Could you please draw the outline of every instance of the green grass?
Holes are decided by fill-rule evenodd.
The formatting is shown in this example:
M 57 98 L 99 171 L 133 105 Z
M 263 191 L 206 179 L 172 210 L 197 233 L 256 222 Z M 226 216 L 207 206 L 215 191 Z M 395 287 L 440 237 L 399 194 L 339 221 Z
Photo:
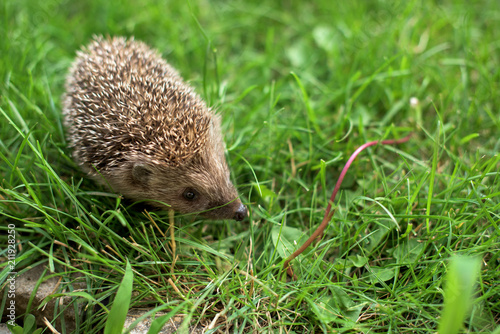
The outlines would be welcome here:
M 238 333 L 257 332 L 436 333 L 440 324 L 450 259 L 454 254 L 479 258 L 481 266 L 473 291 L 474 300 L 460 332 L 491 332 L 500 326 L 500 84 L 500 8 L 497 1 L 277 1 L 120 1 L 8 0 L 0 2 L 0 257 L 6 260 L 7 224 L 15 223 L 18 240 L 16 270 L 20 273 L 40 263 L 61 279 L 57 293 L 73 293 L 72 283 L 83 282 L 87 288 L 72 295 L 75 303 L 89 303 L 78 319 L 81 334 L 103 331 L 108 314 L 96 305 L 114 299 L 129 260 L 134 276 L 131 306 L 185 314 L 186 324 L 208 326 L 217 315 L 213 328 Z M 221 112 L 232 176 L 251 214 L 247 222 L 207 221 L 176 214 L 175 238 L 178 257 L 173 268 L 167 212 L 144 212 L 87 179 L 72 160 L 64 136 L 60 101 L 66 72 L 79 46 L 88 42 L 93 34 L 134 36 L 159 49 L 208 102 Z M 292 262 L 297 281 L 282 275 L 284 258 L 304 241 L 321 221 L 336 179 L 349 155 L 365 141 L 399 138 L 413 131 L 410 142 L 396 146 L 375 146 L 363 152 L 350 168 L 335 204 L 336 212 L 322 239 Z M 7 261 L 1 261 L 0 285 L 6 285 Z M 409 105 L 414 96 L 420 102 Z

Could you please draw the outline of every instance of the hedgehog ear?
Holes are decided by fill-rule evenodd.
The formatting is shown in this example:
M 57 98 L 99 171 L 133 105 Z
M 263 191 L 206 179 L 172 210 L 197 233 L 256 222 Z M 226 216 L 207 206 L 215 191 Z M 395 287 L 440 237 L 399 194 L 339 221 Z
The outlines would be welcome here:
M 153 173 L 152 169 L 149 165 L 141 163 L 135 163 L 132 168 L 132 175 L 135 181 L 136 181 L 144 185 L 148 183 L 150 178 Z

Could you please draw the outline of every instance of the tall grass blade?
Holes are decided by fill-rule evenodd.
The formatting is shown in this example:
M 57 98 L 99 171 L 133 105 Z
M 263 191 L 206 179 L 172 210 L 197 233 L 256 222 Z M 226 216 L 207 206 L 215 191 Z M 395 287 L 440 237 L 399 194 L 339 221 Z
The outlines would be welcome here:
M 125 273 L 117 293 L 107 320 L 105 325 L 104 334 L 118 334 L 122 333 L 127 314 L 128 312 L 131 299 L 133 283 L 133 274 L 130 263 L 127 261 Z
M 457 334 L 462 327 L 467 313 L 472 303 L 472 297 L 473 289 L 478 277 L 480 266 L 480 259 L 463 257 L 455 257 L 451 260 L 450 269 L 446 277 L 445 301 L 445 305 L 443 310 L 438 332 L 440 334 Z

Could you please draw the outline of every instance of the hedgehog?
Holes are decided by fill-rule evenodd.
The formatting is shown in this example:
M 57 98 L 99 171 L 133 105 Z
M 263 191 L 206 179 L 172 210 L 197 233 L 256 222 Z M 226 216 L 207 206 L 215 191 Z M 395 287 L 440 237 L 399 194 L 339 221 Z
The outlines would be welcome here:
M 243 205 L 233 184 L 225 157 L 225 147 L 222 136 L 220 115 L 210 108 L 206 104 L 183 79 L 179 73 L 160 56 L 159 52 L 132 38 L 96 36 L 90 44 L 79 51 L 66 79 L 65 92 L 62 99 L 64 120 L 69 144 L 75 160 L 88 175 L 123 196 L 135 201 L 143 201 L 156 207 L 163 208 L 168 207 L 180 213 L 197 213 L 208 219 L 233 219 L 241 222 L 247 215 L 247 208 Z

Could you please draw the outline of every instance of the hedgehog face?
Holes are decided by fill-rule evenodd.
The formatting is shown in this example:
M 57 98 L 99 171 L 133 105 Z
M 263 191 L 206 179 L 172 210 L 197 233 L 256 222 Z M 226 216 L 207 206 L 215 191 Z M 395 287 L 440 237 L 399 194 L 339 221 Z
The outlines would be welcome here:
M 201 170 L 192 165 L 181 168 L 170 168 L 146 163 L 143 161 L 127 164 L 108 176 L 108 181 L 115 191 L 118 191 L 130 199 L 148 199 L 150 204 L 157 207 L 165 208 L 161 203 L 166 203 L 174 210 L 183 213 L 198 213 L 209 219 L 233 219 L 239 221 L 243 220 L 247 215 L 247 210 L 238 197 L 237 191 L 230 181 L 229 176 L 229 171 L 226 164 L 213 166 L 215 170 L 207 169 L 206 163 Z

